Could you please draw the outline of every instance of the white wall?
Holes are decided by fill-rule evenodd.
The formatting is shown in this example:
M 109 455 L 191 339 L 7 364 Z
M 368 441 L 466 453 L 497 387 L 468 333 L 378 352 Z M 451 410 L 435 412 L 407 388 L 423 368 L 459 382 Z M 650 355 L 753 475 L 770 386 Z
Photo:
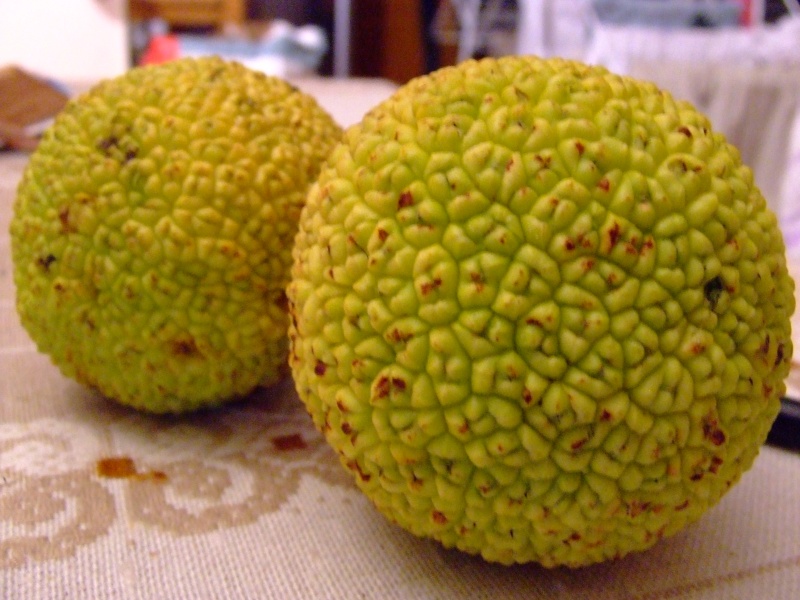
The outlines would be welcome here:
M 84 83 L 119 74 L 129 67 L 128 30 L 126 23 L 127 0 L 0 0 L 0 66 L 15 64 L 39 74 L 66 82 Z

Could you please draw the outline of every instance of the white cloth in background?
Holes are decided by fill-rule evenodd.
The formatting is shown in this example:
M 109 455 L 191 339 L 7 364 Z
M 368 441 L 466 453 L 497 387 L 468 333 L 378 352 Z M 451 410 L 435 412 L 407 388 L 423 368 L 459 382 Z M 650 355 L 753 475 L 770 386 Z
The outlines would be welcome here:
M 628 73 L 633 61 L 668 61 L 749 65 L 773 64 L 800 65 L 800 55 L 797 51 L 797 44 L 800 39 L 800 18 L 787 17 L 774 24 L 750 28 L 727 27 L 710 29 L 702 28 L 663 28 L 632 25 L 620 25 L 595 22 L 585 56 L 587 62 L 603 65 L 616 72 Z
M 782 179 L 780 196 L 784 204 L 783 212 L 780 216 L 782 222 L 784 237 L 787 247 L 787 252 L 792 261 L 800 263 L 800 119 L 795 119 L 791 129 L 789 149 L 787 154 L 785 175 Z M 800 286 L 800 279 L 796 280 Z

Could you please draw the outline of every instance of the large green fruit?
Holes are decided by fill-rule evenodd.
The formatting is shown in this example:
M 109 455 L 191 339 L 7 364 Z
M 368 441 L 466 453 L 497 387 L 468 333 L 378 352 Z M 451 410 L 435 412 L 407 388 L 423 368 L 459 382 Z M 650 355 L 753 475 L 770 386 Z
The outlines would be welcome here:
M 795 302 L 780 230 L 737 151 L 697 111 L 651 85 L 571 61 L 513 57 L 467 63 L 412 81 L 347 132 L 311 192 L 301 217 L 288 293 L 292 315 L 290 363 L 301 399 L 360 487 L 387 517 L 414 533 L 501 563 L 538 561 L 545 565 L 582 565 L 642 550 L 699 518 L 750 468 L 778 410 L 791 357 L 790 319 Z
M 284 289 L 288 280 L 293 239 L 305 195 L 332 146 L 341 139 L 341 130 L 313 99 L 280 80 L 216 58 L 184 59 L 153 67 L 138 68 L 98 86 L 68 104 L 31 157 L 19 187 L 10 231 L 18 312 L 33 341 L 67 374 L 124 404 L 152 412 L 181 412 L 241 397 L 261 382 L 273 382 L 285 372 L 287 315 Z

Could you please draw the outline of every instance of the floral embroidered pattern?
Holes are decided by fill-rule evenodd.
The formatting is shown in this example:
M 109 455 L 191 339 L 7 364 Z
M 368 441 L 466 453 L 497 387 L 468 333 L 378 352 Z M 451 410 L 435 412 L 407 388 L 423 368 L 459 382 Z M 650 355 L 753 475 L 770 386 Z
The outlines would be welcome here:
M 128 412 L 110 413 L 105 436 L 98 435 L 99 429 L 80 423 L 55 423 L 47 419 L 21 424 L 0 422 L 0 568 L 15 568 L 30 562 L 68 558 L 107 534 L 121 515 L 132 522 L 182 535 L 198 534 L 252 523 L 277 510 L 296 492 L 303 477 L 315 477 L 330 485 L 351 486 L 353 481 L 305 414 L 292 404 L 282 407 L 255 402 L 183 418 L 155 418 Z M 107 469 L 116 463 L 117 471 Z
M 310 421 L 265 424 L 264 428 L 250 431 L 256 435 L 248 436 L 243 431 L 233 438 L 214 447 L 203 457 L 186 456 L 176 460 L 148 463 L 148 467 L 165 474 L 167 483 L 163 485 L 156 480 L 126 487 L 126 503 L 130 516 L 137 521 L 181 534 L 194 534 L 251 523 L 263 515 L 279 510 L 282 504 L 296 491 L 302 477 L 315 476 L 331 484 L 351 485 L 351 477 L 338 463 L 335 455 L 317 432 L 310 428 Z M 296 440 L 285 447 L 275 440 Z
M 112 496 L 103 486 L 84 471 L 73 471 L 58 475 L 11 480 L 10 476 L 3 474 L 3 485 L 0 489 L 0 513 L 6 533 L 0 541 L 0 568 L 17 567 L 29 561 L 61 559 L 74 555 L 78 548 L 93 542 L 106 533 L 116 515 Z

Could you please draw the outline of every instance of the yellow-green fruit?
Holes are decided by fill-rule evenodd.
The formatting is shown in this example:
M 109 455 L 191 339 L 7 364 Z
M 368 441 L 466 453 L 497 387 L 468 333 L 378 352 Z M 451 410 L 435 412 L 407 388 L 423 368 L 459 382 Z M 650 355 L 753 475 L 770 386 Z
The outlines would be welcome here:
M 347 132 L 311 191 L 300 220 L 288 293 L 292 315 L 290 362 L 301 399 L 362 490 L 387 517 L 416 534 L 503 563 L 537 561 L 545 565 L 583 565 L 642 550 L 699 518 L 750 468 L 778 410 L 791 357 L 790 316 L 794 308 L 793 283 L 786 271 L 782 234 L 736 150 L 694 109 L 649 84 L 573 62 L 512 56 L 462 64 L 412 81 Z
M 274 382 L 284 373 L 287 353 L 285 285 L 288 281 L 292 243 L 305 194 L 333 145 L 341 139 L 341 129 L 312 98 L 280 80 L 216 58 L 182 60 L 133 70 L 101 84 L 71 102 L 48 131 L 30 160 L 19 187 L 10 228 L 18 313 L 34 341 L 65 374 L 128 406 L 159 413 L 188 411 L 243 396 L 261 382 Z

